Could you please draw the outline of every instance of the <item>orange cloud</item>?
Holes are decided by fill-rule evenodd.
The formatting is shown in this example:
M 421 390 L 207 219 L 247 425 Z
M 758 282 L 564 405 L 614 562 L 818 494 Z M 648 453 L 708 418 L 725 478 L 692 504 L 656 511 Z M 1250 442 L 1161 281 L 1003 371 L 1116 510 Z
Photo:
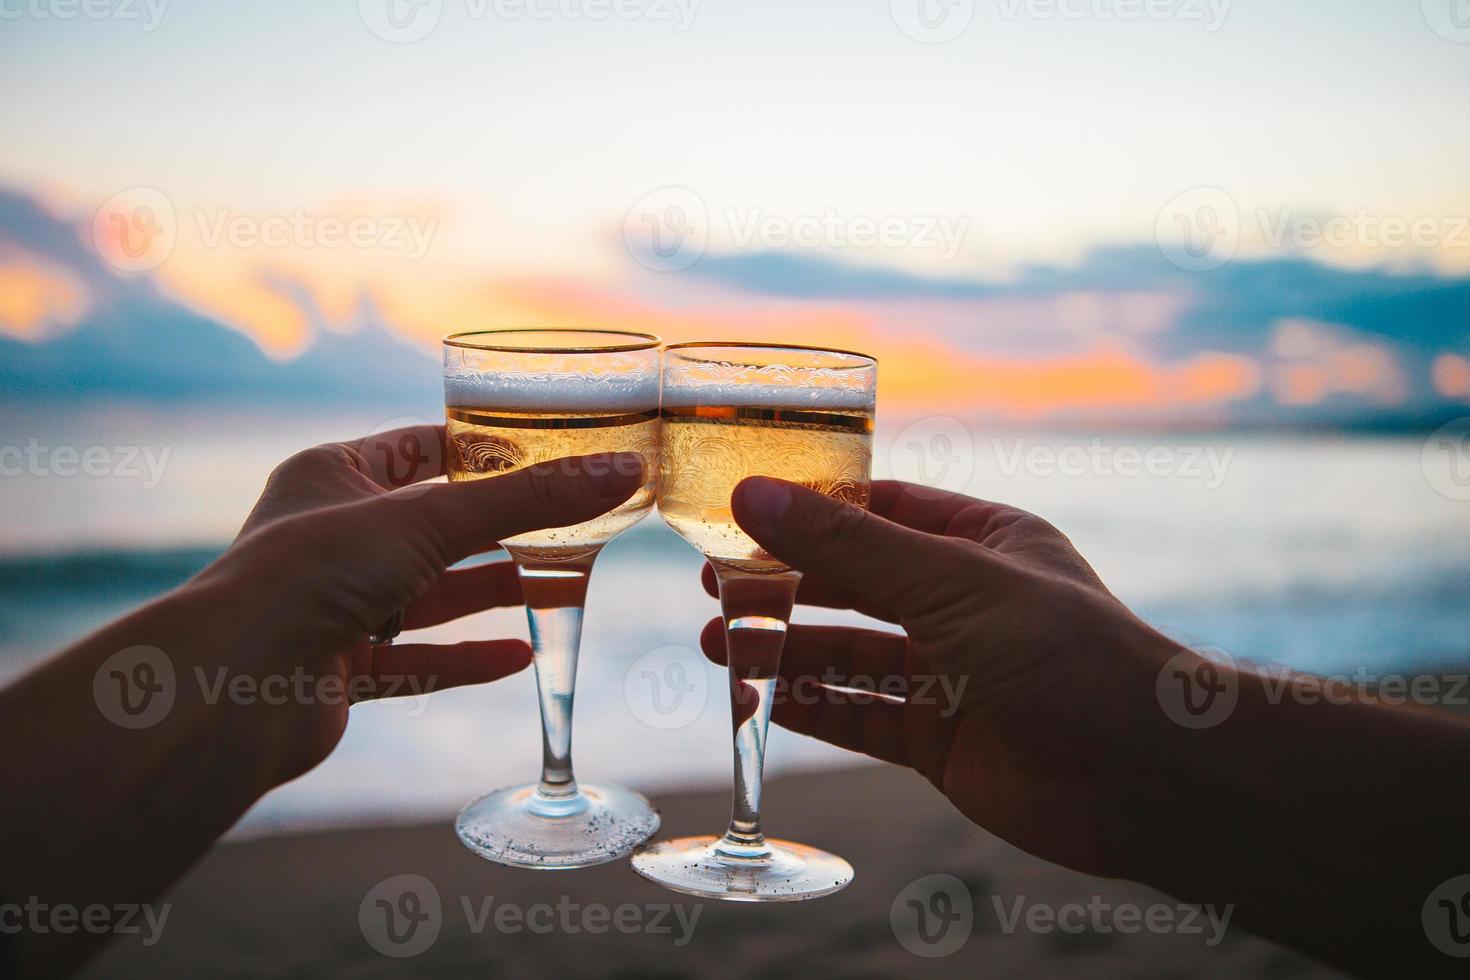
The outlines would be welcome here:
M 1260 388 L 1260 370 L 1250 358 L 1206 353 L 1178 365 L 1161 365 L 1109 347 L 1067 357 L 1026 359 L 977 355 L 902 325 L 884 324 L 873 314 L 851 305 L 741 297 L 726 306 L 701 305 L 685 309 L 658 308 L 583 284 L 538 281 L 507 284 L 498 293 L 510 320 L 498 325 L 537 324 L 652 332 L 671 342 L 700 339 L 764 340 L 861 350 L 879 358 L 880 403 L 902 410 L 959 409 L 1027 420 L 1062 411 L 1161 409 L 1219 404 L 1253 395 Z M 909 307 L 904 316 L 919 315 Z
M 1365 397 L 1382 404 L 1398 404 L 1404 400 L 1406 384 L 1394 354 L 1384 345 L 1350 341 L 1347 328 L 1301 319 L 1281 320 L 1272 341 L 1272 351 L 1282 360 L 1271 369 L 1270 388 L 1274 397 L 1283 404 L 1297 406 L 1317 404 L 1333 394 L 1349 394 Z
M 40 338 L 50 326 L 71 326 L 79 321 L 89 307 L 90 301 L 86 288 L 72 273 L 64 268 L 16 253 L 0 256 L 0 331 L 27 339 Z
M 1456 354 L 1443 354 L 1435 360 L 1432 370 L 1432 377 L 1436 392 L 1448 398 L 1457 398 L 1470 400 L 1470 360 Z

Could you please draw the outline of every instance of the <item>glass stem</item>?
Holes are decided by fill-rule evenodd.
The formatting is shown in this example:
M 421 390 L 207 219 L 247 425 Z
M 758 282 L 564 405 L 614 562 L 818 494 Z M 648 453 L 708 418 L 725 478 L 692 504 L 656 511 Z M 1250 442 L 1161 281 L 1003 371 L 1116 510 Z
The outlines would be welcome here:
M 568 816 L 586 810 L 587 800 L 580 792 L 573 773 L 571 751 L 575 682 L 587 587 L 596 552 L 570 561 L 548 561 L 512 551 L 526 604 L 542 725 L 543 763 L 541 780 L 529 804 L 531 811 L 547 817 Z
M 731 823 L 716 849 L 729 858 L 761 860 L 771 854 L 762 831 L 760 814 L 764 757 L 772 700 L 787 628 L 801 574 L 794 571 L 758 574 L 715 563 L 725 624 L 734 749 L 734 793 Z

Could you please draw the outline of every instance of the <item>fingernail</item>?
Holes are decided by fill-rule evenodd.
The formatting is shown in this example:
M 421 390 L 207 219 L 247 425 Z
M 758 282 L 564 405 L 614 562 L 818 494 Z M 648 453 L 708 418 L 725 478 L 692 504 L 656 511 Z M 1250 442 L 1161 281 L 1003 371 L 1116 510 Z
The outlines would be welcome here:
M 742 514 L 755 524 L 772 529 L 782 520 L 791 504 L 791 495 L 789 486 L 783 482 L 763 477 L 752 477 L 742 482 L 736 489 L 736 495 Z
M 587 464 L 589 483 L 593 493 L 600 498 L 621 498 L 643 482 L 643 457 L 637 453 L 614 453 L 588 457 Z

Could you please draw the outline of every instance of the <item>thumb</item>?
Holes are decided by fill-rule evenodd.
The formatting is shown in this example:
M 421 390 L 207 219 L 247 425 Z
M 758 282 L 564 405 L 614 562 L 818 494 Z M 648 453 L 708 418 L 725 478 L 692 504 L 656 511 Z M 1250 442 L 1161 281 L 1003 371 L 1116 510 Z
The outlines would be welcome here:
M 959 540 L 918 531 L 882 518 L 861 507 L 832 498 L 793 483 L 764 477 L 752 477 L 737 485 L 731 504 L 737 523 L 764 548 L 794 568 L 846 588 L 903 618 L 915 618 L 962 594 L 962 581 L 973 577 L 977 556 L 983 568 L 991 563 Z
M 436 544 L 446 565 L 491 549 L 502 539 L 533 530 L 572 526 L 596 518 L 626 501 L 645 484 L 644 461 L 639 453 L 610 453 L 559 459 L 535 465 L 500 476 L 426 487 L 411 487 L 378 499 L 377 506 L 400 509 L 399 518 L 417 525 Z

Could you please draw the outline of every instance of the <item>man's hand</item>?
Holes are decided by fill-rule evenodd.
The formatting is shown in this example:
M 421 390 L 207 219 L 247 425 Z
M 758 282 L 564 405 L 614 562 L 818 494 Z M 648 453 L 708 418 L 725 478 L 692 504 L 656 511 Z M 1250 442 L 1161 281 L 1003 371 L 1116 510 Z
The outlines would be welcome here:
M 781 671 L 791 695 L 777 700 L 773 718 L 788 728 L 921 772 L 971 819 L 1028 851 L 1092 874 L 1119 874 L 1125 870 L 1110 829 L 1117 800 L 1113 780 L 1125 779 L 1131 728 L 1162 664 L 1179 648 L 1134 617 L 1109 591 L 1063 535 L 1045 521 L 1015 508 L 893 482 L 875 483 L 871 513 L 782 481 L 754 477 L 738 486 L 733 502 L 737 520 L 764 548 L 805 574 L 798 602 L 852 610 L 902 626 L 906 635 L 856 628 L 796 625 L 789 631 Z M 823 676 L 841 686 L 866 688 L 902 677 L 908 703 L 817 688 Z M 717 618 L 704 630 L 703 645 L 712 658 L 724 659 L 723 625 Z M 706 568 L 705 587 L 714 592 L 713 574 Z

